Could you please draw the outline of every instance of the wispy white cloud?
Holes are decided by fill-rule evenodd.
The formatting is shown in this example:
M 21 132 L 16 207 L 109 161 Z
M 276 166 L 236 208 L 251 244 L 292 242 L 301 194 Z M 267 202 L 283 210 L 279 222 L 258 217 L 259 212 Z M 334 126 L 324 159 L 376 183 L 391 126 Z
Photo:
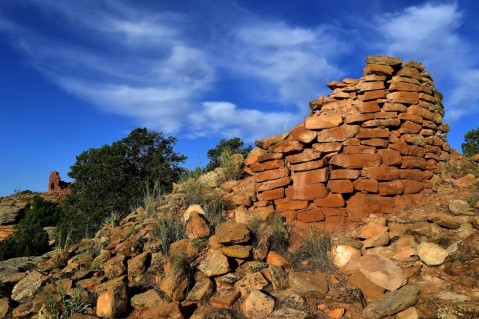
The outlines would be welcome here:
M 342 73 L 330 61 L 342 46 L 340 41 L 331 36 L 332 30 L 325 25 L 308 28 L 290 25 L 283 21 L 260 19 L 252 16 L 236 20 L 235 24 L 222 26 L 225 37 L 208 37 L 207 32 L 200 40 L 190 33 L 196 26 L 193 14 L 150 10 L 121 1 L 87 1 L 79 3 L 74 11 L 68 2 L 48 0 L 25 0 L 43 12 L 48 21 L 63 25 L 67 37 L 44 32 L 29 25 L 0 16 L 0 31 L 13 35 L 14 40 L 30 62 L 65 90 L 99 106 L 103 111 L 135 118 L 139 124 L 164 131 L 194 137 L 214 134 L 223 137 L 240 136 L 249 140 L 283 132 L 297 123 L 308 110 L 307 102 L 325 92 L 324 83 Z M 251 87 L 260 91 L 258 100 L 270 105 L 276 103 L 278 110 L 270 111 L 260 105 L 253 109 L 238 105 L 233 95 L 227 102 L 203 102 L 215 100 L 216 84 L 222 81 L 220 74 L 228 71 L 237 82 L 251 82 Z M 251 92 L 238 91 L 235 95 L 256 94 Z M 67 35 L 80 40 L 72 42 Z
M 445 95 L 444 103 L 446 108 L 446 115 L 448 120 L 455 120 L 467 114 L 479 113 L 479 97 L 476 93 L 479 89 L 479 68 L 476 57 L 479 49 L 478 45 L 460 36 L 459 29 L 462 24 L 463 15 L 457 3 L 426 3 L 422 5 L 409 7 L 401 11 L 379 16 L 376 22 L 377 31 L 384 37 L 375 43 L 380 47 L 385 48 L 385 53 L 423 62 L 428 70 L 432 73 L 438 87 Z
M 210 101 L 208 102 L 203 102 L 201 109 L 195 112 L 191 112 L 188 117 L 189 121 L 192 123 L 195 130 L 191 133 L 192 137 L 206 136 L 214 134 L 223 136 L 229 138 L 237 136 L 241 136 L 248 142 L 252 142 L 255 140 L 264 138 L 271 135 L 284 134 L 290 129 L 290 123 L 296 123 L 300 121 L 300 117 L 298 113 L 276 112 L 265 112 L 255 109 L 240 109 L 233 103 L 221 101 Z

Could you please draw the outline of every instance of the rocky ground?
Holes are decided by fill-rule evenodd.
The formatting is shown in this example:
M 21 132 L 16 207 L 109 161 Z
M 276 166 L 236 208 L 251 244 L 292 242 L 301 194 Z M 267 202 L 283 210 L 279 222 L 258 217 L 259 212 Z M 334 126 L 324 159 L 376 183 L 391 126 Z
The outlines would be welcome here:
M 39 257 L 26 257 L 0 262 L 0 317 L 9 318 L 303 318 L 479 318 L 479 242 L 478 165 L 456 156 L 430 193 L 412 207 L 392 216 L 369 216 L 360 223 L 319 232 L 327 251 L 323 260 L 317 260 L 295 253 L 308 238 L 308 229 L 288 224 L 289 234 L 280 239 L 290 243 L 288 251 L 279 252 L 272 249 L 276 234 L 283 229 L 277 222 L 278 215 L 270 211 L 255 214 L 244 209 L 251 200 L 252 178 L 218 184 L 217 172 L 201 177 L 205 193 L 219 193 L 227 202 L 222 218 L 211 216 L 199 205 L 184 206 L 185 188 L 178 184 L 166 203 L 156 209 L 139 208 L 118 222 L 107 225 L 94 237 L 62 250 L 56 250 Z M 175 223 L 164 217 L 180 219 L 186 226 L 186 238 L 165 247 L 166 238 L 161 232 Z

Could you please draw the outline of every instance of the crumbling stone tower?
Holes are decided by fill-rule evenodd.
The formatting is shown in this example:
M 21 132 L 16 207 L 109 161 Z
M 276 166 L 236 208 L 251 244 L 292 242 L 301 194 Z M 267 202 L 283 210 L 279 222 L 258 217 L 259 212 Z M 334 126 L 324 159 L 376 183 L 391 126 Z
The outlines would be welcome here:
M 70 183 L 65 182 L 61 180 L 58 172 L 53 170 L 50 174 L 49 179 L 48 189 L 48 193 L 59 192 L 64 192 L 69 189 Z
M 334 81 L 326 85 L 334 91 L 330 95 L 310 102 L 311 114 L 288 134 L 270 137 L 256 142 L 257 146 L 246 160 L 246 171 L 254 177 L 256 198 L 254 209 L 272 209 L 280 211 L 289 221 L 331 225 L 357 221 L 372 213 L 381 215 L 393 213 L 415 200 L 422 198 L 432 189 L 434 176 L 440 173 L 449 158 L 450 148 L 445 137 L 449 127 L 442 123 L 444 112 L 441 94 L 435 89 L 433 80 L 422 64 L 410 61 L 403 64 L 401 59 L 382 56 L 367 56 L 364 74 L 359 80 L 346 78 L 342 82 Z

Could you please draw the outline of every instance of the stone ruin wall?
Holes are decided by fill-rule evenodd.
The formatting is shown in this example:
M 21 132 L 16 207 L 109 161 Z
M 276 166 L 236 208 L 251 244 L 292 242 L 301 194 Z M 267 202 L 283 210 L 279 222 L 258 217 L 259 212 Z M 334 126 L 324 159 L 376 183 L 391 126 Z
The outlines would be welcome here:
M 254 209 L 273 209 L 282 213 L 289 222 L 300 222 L 332 226 L 358 221 L 370 214 L 390 214 L 421 198 L 432 190 L 434 176 L 440 174 L 449 158 L 450 150 L 446 137 L 448 125 L 442 123 L 444 114 L 441 95 L 435 88 L 433 80 L 422 64 L 411 61 L 403 64 L 401 59 L 381 56 L 367 56 L 363 75 L 359 80 L 347 78 L 341 82 L 333 81 L 327 85 L 334 91 L 329 95 L 310 102 L 311 114 L 288 134 L 270 137 L 256 142 L 257 146 L 246 160 L 246 172 L 254 176 L 256 199 Z
M 52 171 L 49 176 L 48 191 L 48 193 L 64 193 L 68 192 L 71 185 L 71 183 L 66 182 L 62 181 L 58 172 L 56 171 Z

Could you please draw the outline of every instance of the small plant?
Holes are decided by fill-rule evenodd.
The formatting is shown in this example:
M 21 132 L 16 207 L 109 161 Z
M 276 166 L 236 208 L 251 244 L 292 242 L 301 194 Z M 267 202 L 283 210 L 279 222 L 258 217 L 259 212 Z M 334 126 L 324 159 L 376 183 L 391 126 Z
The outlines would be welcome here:
M 171 244 L 180 240 L 186 238 L 186 231 L 185 226 L 180 220 L 176 219 L 171 216 L 166 215 L 160 217 L 158 221 L 156 232 L 161 239 L 161 243 L 162 251 L 165 256 L 169 254 L 169 249 Z
M 331 234 L 328 231 L 310 228 L 303 240 L 303 242 L 297 250 L 297 251 L 293 253 L 293 260 L 295 261 L 298 268 L 318 269 L 327 272 L 333 270 L 334 268 L 330 258 L 330 253 L 332 242 Z M 308 264 L 305 266 L 300 263 L 307 260 Z
M 288 249 L 289 243 L 288 239 L 289 237 L 289 232 L 286 224 L 284 219 L 278 212 L 274 212 L 274 214 L 270 217 L 268 225 L 270 229 L 269 246 L 271 250 L 276 251 L 280 253 L 286 253 Z
M 150 190 L 148 183 L 146 183 L 146 188 L 144 196 L 144 206 L 147 213 L 149 215 L 153 214 L 157 209 L 165 203 L 165 202 L 161 188 L 159 182 L 155 182 L 153 187 L 154 188 Z
M 77 288 L 73 292 L 73 294 L 69 295 L 62 289 L 60 292 L 60 300 L 58 304 L 49 293 L 45 293 L 48 302 L 47 307 L 48 312 L 50 313 L 52 317 L 51 319 L 66 319 L 71 318 L 74 314 L 83 312 L 91 306 L 89 301 L 84 301 L 82 297 L 81 290 Z M 51 318 L 48 315 L 47 318 Z
M 224 221 L 224 217 L 223 212 L 225 207 L 225 203 L 222 196 L 219 191 L 216 190 L 211 193 L 206 195 L 205 194 L 205 198 L 204 202 L 199 203 L 205 211 L 205 217 L 209 222 L 212 229 L 218 224 Z
M 220 166 L 223 170 L 225 180 L 236 180 L 240 179 L 243 175 L 243 156 L 240 154 L 234 154 L 232 150 L 226 147 L 221 153 L 220 160 Z
M 479 200 L 479 196 L 472 196 L 474 197 L 470 197 L 465 200 L 470 206 L 474 207 Z
M 123 216 L 123 215 L 117 212 L 111 212 L 110 216 L 107 217 L 103 220 L 101 229 L 106 227 L 109 228 L 113 228 L 119 225 L 120 222 Z
M 185 196 L 185 201 L 187 206 L 195 204 L 201 204 L 206 202 L 206 196 L 203 190 L 203 186 L 198 177 L 202 174 L 200 169 L 196 169 L 189 172 L 182 177 L 181 183 L 183 188 L 183 192 Z
M 206 244 L 205 240 L 199 238 L 195 238 L 191 240 L 191 245 L 200 251 L 201 251 L 207 247 L 207 242 Z

